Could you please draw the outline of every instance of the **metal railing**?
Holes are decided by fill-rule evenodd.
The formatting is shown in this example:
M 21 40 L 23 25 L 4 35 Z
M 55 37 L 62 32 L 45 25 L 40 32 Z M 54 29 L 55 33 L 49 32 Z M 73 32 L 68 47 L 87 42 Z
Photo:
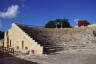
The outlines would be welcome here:
M 0 52 L 2 52 L 3 56 L 10 56 L 14 54 L 14 49 L 12 48 L 4 47 L 0 47 Z

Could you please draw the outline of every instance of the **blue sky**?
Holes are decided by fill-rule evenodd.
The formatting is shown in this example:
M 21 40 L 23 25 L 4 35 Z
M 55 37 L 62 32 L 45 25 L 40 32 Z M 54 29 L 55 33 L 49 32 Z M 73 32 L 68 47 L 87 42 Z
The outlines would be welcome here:
M 76 25 L 74 21 L 75 19 L 86 20 L 87 20 L 92 24 L 96 23 L 96 1 L 94 0 L 0 0 L 0 23 L 1 27 L 0 25 L 0 30 L 4 31 L 10 28 L 11 27 L 11 23 L 14 22 L 22 24 L 37 26 L 44 26 L 48 21 L 58 19 L 68 18 L 70 23 L 72 26 Z

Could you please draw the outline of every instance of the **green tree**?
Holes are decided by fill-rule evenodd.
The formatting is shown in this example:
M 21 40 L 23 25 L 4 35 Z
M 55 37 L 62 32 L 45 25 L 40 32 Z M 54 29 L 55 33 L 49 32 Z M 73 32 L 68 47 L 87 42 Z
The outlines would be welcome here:
M 67 28 L 71 27 L 69 21 L 68 23 L 68 19 L 55 19 L 57 20 L 50 21 L 44 26 L 47 28 Z
M 4 37 L 4 32 L 0 31 L 0 39 L 3 39 Z

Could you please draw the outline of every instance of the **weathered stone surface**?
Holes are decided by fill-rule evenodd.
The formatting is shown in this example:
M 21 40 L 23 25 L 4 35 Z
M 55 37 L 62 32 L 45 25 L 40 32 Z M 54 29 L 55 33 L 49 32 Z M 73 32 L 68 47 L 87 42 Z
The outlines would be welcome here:
M 25 51 L 21 49 L 23 48 L 22 47 L 21 43 L 23 39 L 25 43 L 25 44 L 28 48 L 28 49 L 32 48 L 31 49 L 33 48 L 35 50 L 36 48 L 39 54 L 40 49 L 43 54 L 43 52 L 46 53 L 50 53 L 57 52 L 62 50 L 75 49 L 86 49 L 84 48 L 89 49 L 91 49 L 96 48 L 96 36 L 94 34 L 96 27 L 96 26 L 91 27 L 87 27 L 86 25 L 86 27 L 70 28 L 63 28 L 61 29 L 57 28 L 59 29 L 53 28 L 40 28 L 30 27 L 22 25 L 22 26 L 14 24 L 13 24 L 12 28 L 9 30 L 8 30 L 10 37 L 9 35 L 9 39 L 13 40 L 12 41 L 12 46 L 15 50 L 18 45 L 20 47 L 20 51 Z M 7 38 L 5 38 L 5 46 L 6 44 Z
M 86 49 L 84 48 L 89 49 L 96 48 L 95 45 L 96 47 L 95 41 L 96 43 L 96 37 L 94 37 L 93 30 L 94 32 L 96 27 L 79 27 L 77 28 L 60 29 L 48 28 L 36 28 L 32 29 L 34 33 L 35 30 L 36 34 L 35 32 L 33 38 L 34 36 L 34 40 L 35 38 L 39 44 L 40 41 L 42 41 L 43 43 L 47 43 L 45 42 L 53 44 L 53 46 L 56 45 L 60 45 L 61 43 L 62 47 L 61 45 L 62 49 L 64 49 L 65 50 L 67 46 L 67 50 L 68 48 L 71 49 L 69 48 L 75 49 L 73 48 L 78 49 L 78 48 L 81 49 L 79 48 L 84 49 L 82 48 Z M 39 38 L 40 40 L 39 42 Z

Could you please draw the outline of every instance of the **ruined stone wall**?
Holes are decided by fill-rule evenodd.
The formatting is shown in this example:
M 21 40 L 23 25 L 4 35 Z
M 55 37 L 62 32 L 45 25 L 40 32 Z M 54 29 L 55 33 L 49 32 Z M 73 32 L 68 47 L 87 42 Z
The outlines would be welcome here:
M 3 41 L 4 43 L 3 39 L 1 40 L 0 41 L 0 47 L 3 46 Z
M 43 53 L 43 47 L 39 45 L 37 42 L 35 42 L 35 40 L 32 39 L 30 36 L 27 35 L 24 31 L 22 30 L 16 24 L 13 23 L 12 25 L 12 28 L 8 30 L 7 32 L 5 32 L 5 37 L 4 37 L 4 46 L 7 47 L 8 44 L 10 48 L 13 48 L 15 51 L 19 51 L 24 53 L 32 52 L 33 54 L 42 54 Z M 23 44 L 22 43 L 23 42 Z M 22 46 L 23 45 L 23 46 Z

